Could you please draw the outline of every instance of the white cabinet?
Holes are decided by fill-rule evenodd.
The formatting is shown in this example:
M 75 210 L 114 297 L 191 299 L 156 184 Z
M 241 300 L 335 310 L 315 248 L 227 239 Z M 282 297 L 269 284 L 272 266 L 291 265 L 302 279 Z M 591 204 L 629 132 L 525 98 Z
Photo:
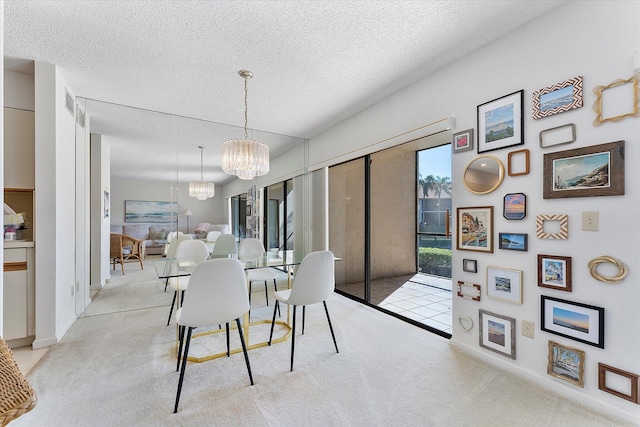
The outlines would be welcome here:
M 26 339 L 35 335 L 35 285 L 34 262 L 34 248 L 33 242 L 5 242 L 4 255 L 4 268 L 3 279 L 4 285 L 3 308 L 4 340 Z M 28 341 L 19 345 L 28 345 Z

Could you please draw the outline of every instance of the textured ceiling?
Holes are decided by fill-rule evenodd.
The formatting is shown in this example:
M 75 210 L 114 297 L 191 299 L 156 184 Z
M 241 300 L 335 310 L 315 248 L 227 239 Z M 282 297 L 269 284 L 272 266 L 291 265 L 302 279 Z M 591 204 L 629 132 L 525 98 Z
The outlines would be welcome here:
M 562 0 L 386 1 L 295 1 L 142 1 L 21 1 L 5 0 L 5 53 L 8 57 L 35 60 L 57 64 L 76 96 L 221 123 L 242 126 L 244 117 L 243 80 L 236 74 L 239 69 L 249 69 L 256 75 L 249 83 L 249 127 L 273 133 L 309 138 L 495 39 L 562 4 Z M 24 62 L 14 61 L 12 66 L 25 68 Z M 195 149 L 194 159 L 199 163 L 199 152 Z

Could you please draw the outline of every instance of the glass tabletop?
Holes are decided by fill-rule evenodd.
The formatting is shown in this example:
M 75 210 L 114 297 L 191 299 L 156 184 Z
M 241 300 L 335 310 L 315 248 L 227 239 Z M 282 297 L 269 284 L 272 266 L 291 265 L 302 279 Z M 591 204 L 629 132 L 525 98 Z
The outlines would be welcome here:
M 304 255 L 301 251 L 287 250 L 288 251 L 270 252 L 265 254 L 257 258 L 243 258 L 236 255 L 225 256 L 222 258 L 229 258 L 238 259 L 242 264 L 245 270 L 261 268 L 287 267 L 297 265 L 302 261 Z M 172 277 L 187 276 L 191 275 L 193 271 L 202 260 L 195 260 L 171 258 L 162 258 L 153 260 L 154 267 L 159 278 L 163 279 Z M 209 256 L 209 260 L 214 258 Z

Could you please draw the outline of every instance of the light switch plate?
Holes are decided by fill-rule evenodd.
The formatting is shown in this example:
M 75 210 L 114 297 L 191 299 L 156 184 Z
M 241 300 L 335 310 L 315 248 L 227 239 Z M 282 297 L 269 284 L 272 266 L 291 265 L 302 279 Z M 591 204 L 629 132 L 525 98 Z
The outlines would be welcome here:
M 599 225 L 599 211 L 586 211 L 582 213 L 582 230 L 587 231 L 598 231 Z
M 530 338 L 534 338 L 534 322 L 532 321 L 522 320 L 521 325 L 521 331 L 522 335 Z

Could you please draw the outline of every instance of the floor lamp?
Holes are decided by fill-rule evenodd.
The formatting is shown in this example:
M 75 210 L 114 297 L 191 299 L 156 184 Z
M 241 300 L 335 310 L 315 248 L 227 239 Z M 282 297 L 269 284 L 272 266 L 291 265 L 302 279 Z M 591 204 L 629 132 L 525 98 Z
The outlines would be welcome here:
M 186 234 L 190 233 L 189 232 L 189 230 L 188 223 L 189 217 L 193 215 L 192 211 L 188 208 L 184 210 L 183 215 L 184 216 L 186 217 Z

